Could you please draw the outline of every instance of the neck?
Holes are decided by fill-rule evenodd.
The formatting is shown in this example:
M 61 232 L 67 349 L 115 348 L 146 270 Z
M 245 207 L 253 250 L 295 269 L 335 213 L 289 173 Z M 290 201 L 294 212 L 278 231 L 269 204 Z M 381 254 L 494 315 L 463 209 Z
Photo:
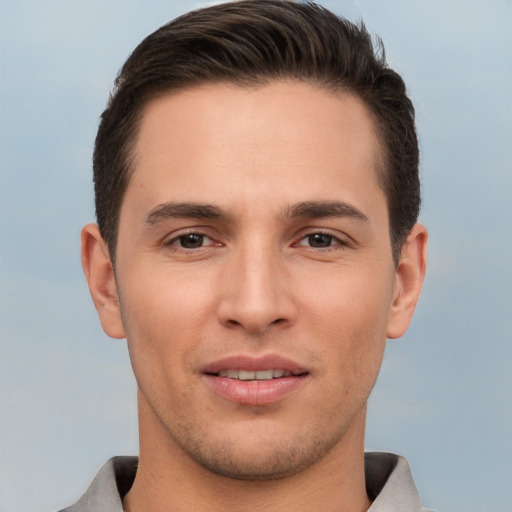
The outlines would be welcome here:
M 139 465 L 133 486 L 123 501 L 124 512 L 143 512 L 147 510 L 154 512 L 190 512 L 194 511 L 215 512 L 234 510 L 238 512 L 251 512 L 258 509 L 283 512 L 296 512 L 318 510 L 325 512 L 362 512 L 367 510 L 371 504 L 366 494 L 364 470 L 364 429 L 366 410 L 362 410 L 340 441 L 327 455 L 307 469 L 297 474 L 279 479 L 258 481 L 239 480 L 217 475 L 195 462 L 174 443 L 165 429 L 149 409 L 149 405 L 139 395 L 140 447 Z

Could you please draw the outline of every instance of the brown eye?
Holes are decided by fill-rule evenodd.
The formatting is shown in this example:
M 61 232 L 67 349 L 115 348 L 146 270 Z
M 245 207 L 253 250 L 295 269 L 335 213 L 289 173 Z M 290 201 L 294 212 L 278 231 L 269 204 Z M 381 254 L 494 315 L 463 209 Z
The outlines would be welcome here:
M 307 241 L 310 247 L 317 248 L 325 248 L 329 247 L 333 245 L 334 238 L 333 236 L 321 233 L 316 233 L 308 236 Z
M 180 246 L 187 249 L 194 249 L 202 247 L 204 243 L 205 236 L 199 234 L 192 233 L 180 236 L 177 240 Z

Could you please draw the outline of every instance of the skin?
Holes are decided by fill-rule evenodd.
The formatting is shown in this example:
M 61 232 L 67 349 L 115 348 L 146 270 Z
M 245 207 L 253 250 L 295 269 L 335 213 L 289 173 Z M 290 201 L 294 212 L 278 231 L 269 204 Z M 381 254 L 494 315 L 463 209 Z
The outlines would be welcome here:
M 105 332 L 116 339 L 126 337 L 139 391 L 140 465 L 133 487 L 124 500 L 125 511 L 202 510 L 285 510 L 361 511 L 370 507 L 364 484 L 363 448 L 366 404 L 381 365 L 386 339 L 400 337 L 407 329 L 419 295 L 425 271 L 427 232 L 422 225 L 413 227 L 397 267 L 392 259 L 386 198 L 376 179 L 383 153 L 371 114 L 358 98 L 297 82 L 277 82 L 254 89 L 227 84 L 205 85 L 158 97 L 147 105 L 135 145 L 136 165 L 121 208 L 115 276 L 107 248 L 95 225 L 86 225 L 82 234 L 84 271 Z M 269 405 L 236 403 L 216 394 L 205 380 L 204 366 L 227 356 L 279 355 L 295 362 L 307 371 L 296 389 Z M 187 210 L 182 203 L 201 205 Z

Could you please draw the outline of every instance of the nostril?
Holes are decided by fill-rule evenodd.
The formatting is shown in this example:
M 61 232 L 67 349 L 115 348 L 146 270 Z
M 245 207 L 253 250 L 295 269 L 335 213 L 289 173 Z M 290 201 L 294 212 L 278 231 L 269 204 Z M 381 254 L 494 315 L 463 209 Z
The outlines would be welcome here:
M 278 327 L 286 324 L 287 321 L 286 318 L 278 318 L 269 322 L 261 319 L 258 319 L 256 315 L 254 315 L 247 318 L 246 321 L 232 319 L 227 319 L 224 325 L 229 328 L 242 328 L 247 331 L 253 333 L 261 333 L 267 331 L 271 327 Z

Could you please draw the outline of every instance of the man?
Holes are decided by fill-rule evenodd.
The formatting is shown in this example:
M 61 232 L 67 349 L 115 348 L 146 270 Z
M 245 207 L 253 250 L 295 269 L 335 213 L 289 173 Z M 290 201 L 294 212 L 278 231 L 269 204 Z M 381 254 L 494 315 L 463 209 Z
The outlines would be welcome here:
M 425 274 L 427 231 L 416 222 L 419 209 L 418 153 L 413 109 L 401 78 L 376 56 L 368 33 L 316 5 L 282 0 L 249 0 L 215 6 L 187 14 L 158 30 L 139 45 L 122 68 L 99 127 L 94 156 L 97 225 L 88 225 L 82 231 L 82 263 L 104 331 L 113 338 L 126 338 L 138 388 L 140 457 L 118 457 L 106 463 L 82 499 L 66 511 L 252 511 L 258 509 L 286 511 L 416 511 L 422 508 L 405 460 L 393 454 L 364 454 L 365 406 L 381 365 L 386 339 L 401 337 L 410 323 Z

